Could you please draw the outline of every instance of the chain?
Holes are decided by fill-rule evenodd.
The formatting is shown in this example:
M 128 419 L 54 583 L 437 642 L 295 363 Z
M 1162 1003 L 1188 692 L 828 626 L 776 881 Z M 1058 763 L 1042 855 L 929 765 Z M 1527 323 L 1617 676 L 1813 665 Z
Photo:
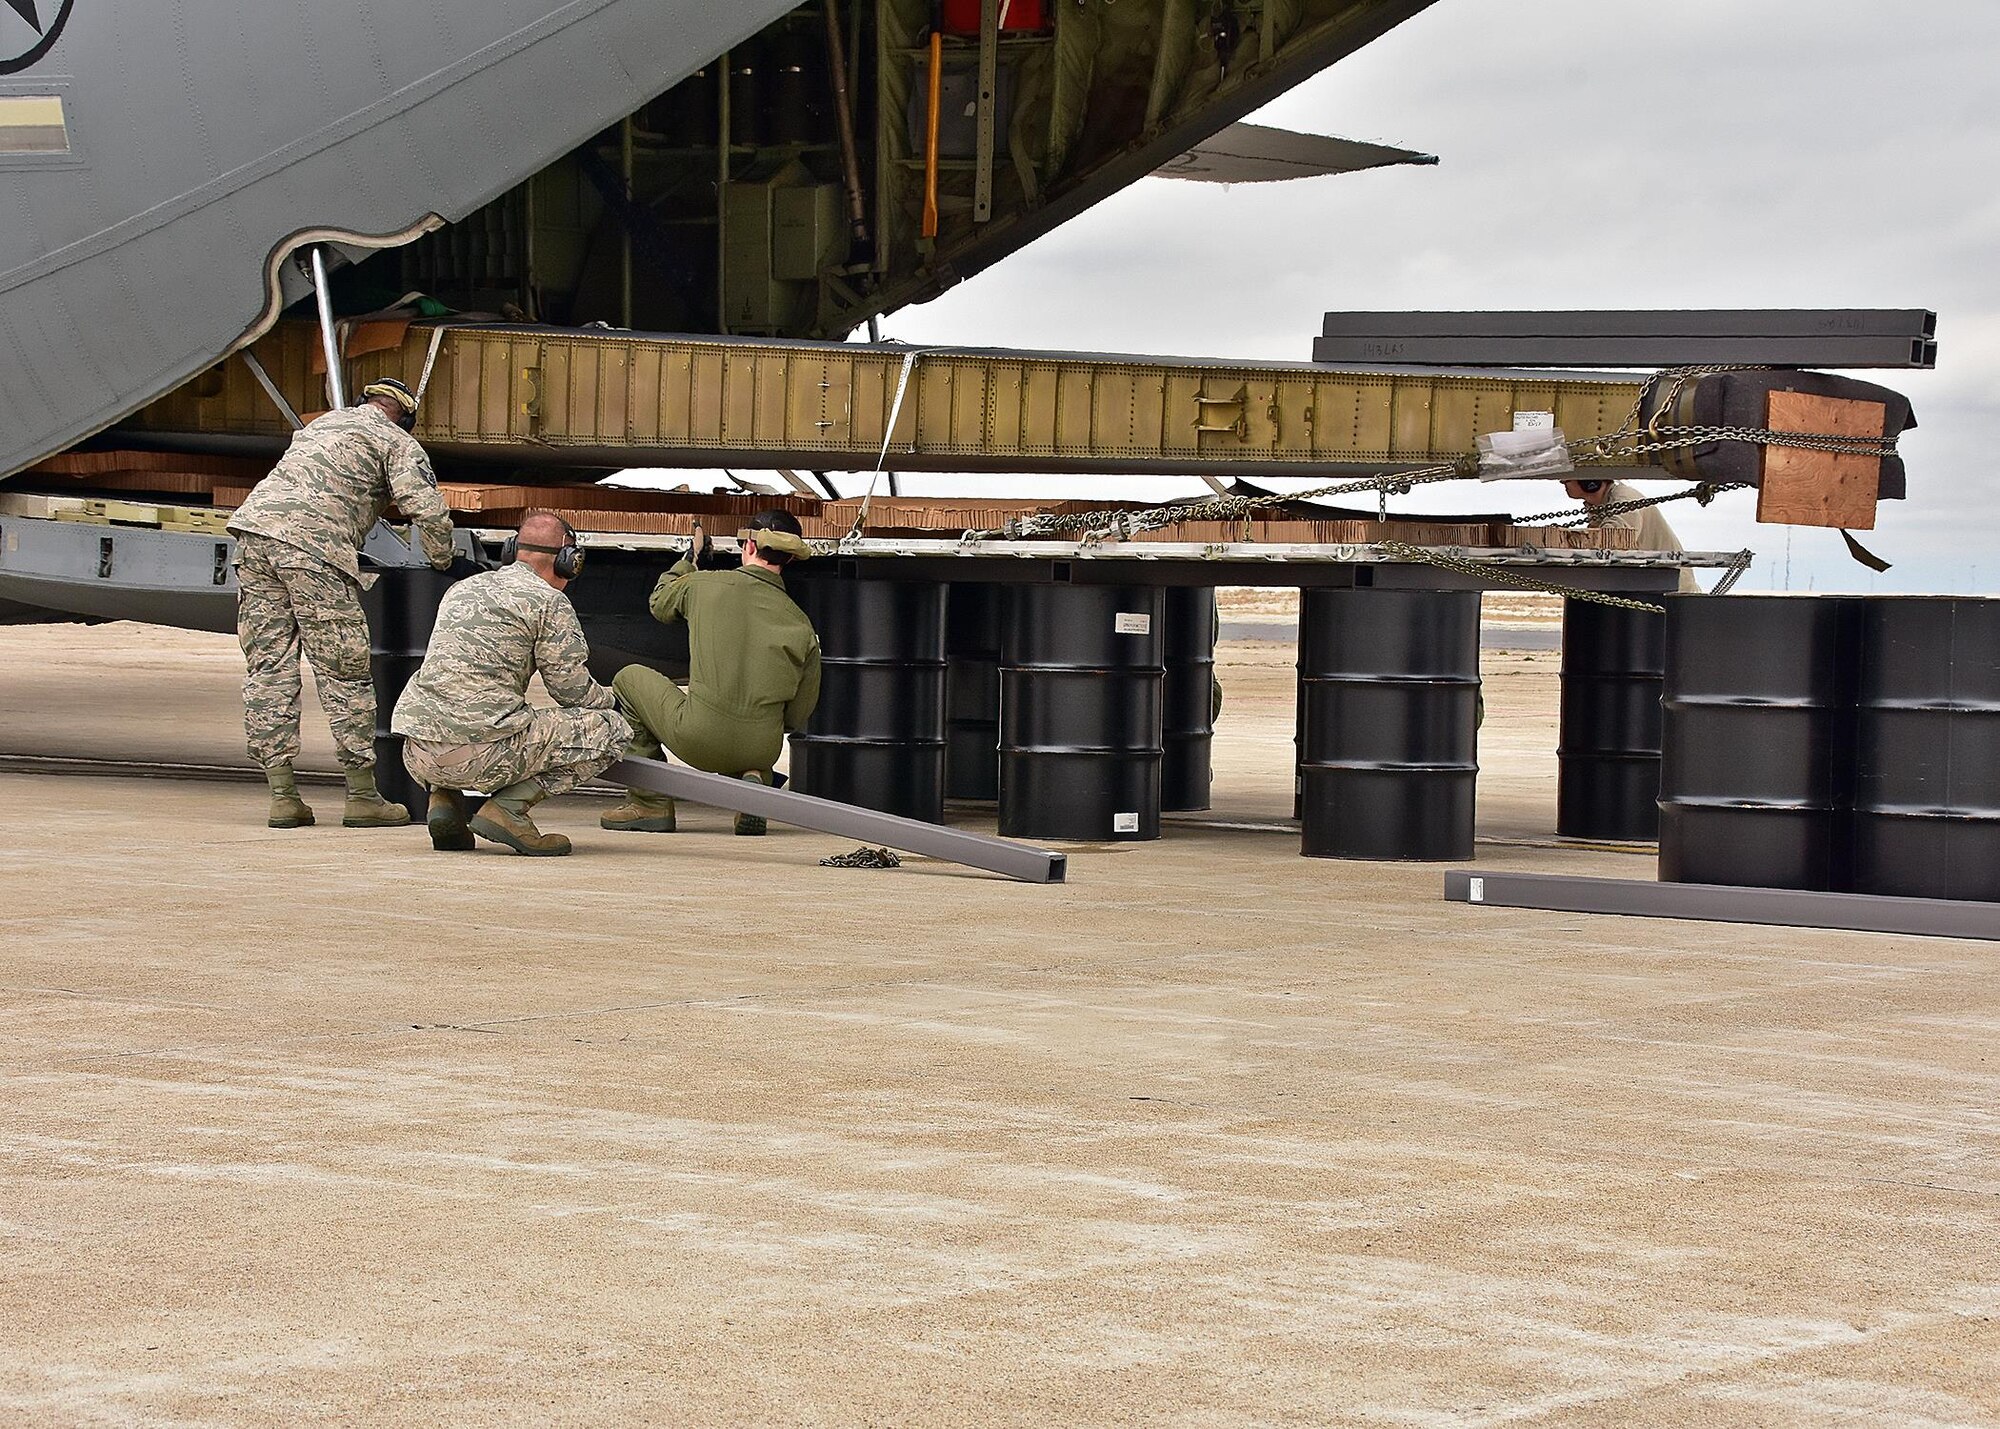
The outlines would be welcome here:
M 1378 542 L 1385 552 L 1398 559 L 1428 564 L 1447 571 L 1491 582 L 1652 614 L 1664 614 L 1664 607 L 1658 604 L 1616 596 L 1528 576 L 1495 562 L 1475 560 L 1440 549 L 1420 547 L 1397 541 Z
M 1887 457 L 1897 454 L 1897 437 L 1855 437 L 1779 431 L 1752 427 L 1661 427 L 1660 419 L 1675 409 L 1688 381 L 1728 372 L 1766 370 L 1756 364 L 1715 364 L 1664 369 L 1657 375 L 1668 383 L 1654 406 L 1653 420 L 1641 428 L 1648 383 L 1642 385 L 1640 394 L 1619 430 L 1607 436 L 1571 443 L 1572 459 L 1579 464 L 1609 462 L 1723 441 L 1738 441 L 1841 454 Z M 1643 435 L 1651 440 L 1636 440 Z
M 1754 552 L 1746 548 L 1735 553 L 1721 578 L 1709 593 L 1714 596 L 1725 596 L 1749 569 L 1754 559 Z
M 824 857 L 819 860 L 819 866 L 837 868 L 893 869 L 901 866 L 901 858 L 888 848 L 872 848 L 863 846 L 848 854 Z
M 1675 501 L 1692 498 L 1705 507 L 1719 495 L 1731 491 L 1748 488 L 1746 483 L 1716 483 L 1702 482 L 1682 490 L 1655 497 L 1635 498 L 1594 507 L 1583 507 L 1572 511 L 1567 509 L 1514 518 L 1515 525 L 1542 525 L 1570 528 L 1596 524 L 1614 517 Z
M 1129 539 L 1132 535 L 1188 522 L 1241 520 L 1256 511 L 1289 503 L 1364 492 L 1380 492 L 1382 496 L 1406 494 L 1417 486 L 1477 475 L 1476 458 L 1468 457 L 1399 473 L 1386 473 L 1289 494 L 1212 498 L 1133 511 L 1115 510 L 1044 514 L 1014 519 L 995 529 L 966 531 L 961 539 L 965 542 L 998 539 L 1024 539 L 1082 530 L 1085 543 L 1111 539 Z

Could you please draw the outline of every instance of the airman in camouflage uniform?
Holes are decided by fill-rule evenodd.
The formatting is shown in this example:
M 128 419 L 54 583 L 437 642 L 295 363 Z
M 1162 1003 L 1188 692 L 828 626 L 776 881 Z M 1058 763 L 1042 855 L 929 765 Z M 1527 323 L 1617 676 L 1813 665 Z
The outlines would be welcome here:
M 231 518 L 227 530 L 237 538 L 240 642 L 246 659 L 245 724 L 249 753 L 264 767 L 271 792 L 270 827 L 310 826 L 315 816 L 298 794 L 292 765 L 300 749 L 301 649 L 311 665 L 348 786 L 343 822 L 348 827 L 394 827 L 410 822 L 407 809 L 383 799 L 376 787 L 373 746 L 376 712 L 357 552 L 369 531 L 392 504 L 413 523 L 429 563 L 442 571 L 452 563 L 452 526 L 426 454 L 412 435 L 416 398 L 391 379 L 365 388 L 361 404 L 325 414 L 294 434 L 289 451 Z
M 1565 489 L 1572 499 L 1581 501 L 1589 514 L 1588 524 L 1594 528 L 1626 529 L 1636 532 L 1639 549 L 1651 551 L 1681 551 L 1682 542 L 1657 506 L 1608 515 L 1602 513 L 1603 507 L 1644 499 L 1644 493 L 1626 483 L 1586 478 L 1565 480 Z M 1701 593 L 1701 588 L 1691 569 L 1683 568 L 1679 574 L 1677 589 L 1680 593 Z
M 475 834 L 527 854 L 558 855 L 570 852 L 569 839 L 537 830 L 528 811 L 537 803 L 597 774 L 619 757 L 633 733 L 610 692 L 587 672 L 588 647 L 564 588 L 582 563 L 572 531 L 551 513 L 536 512 L 522 521 L 513 564 L 460 581 L 443 597 L 425 661 L 396 704 L 391 728 L 405 737 L 404 758 L 411 775 L 431 790 L 427 819 L 435 848 L 471 849 Z M 533 709 L 524 698 L 530 677 L 537 672 L 560 709 Z M 465 788 L 492 796 L 469 819 L 459 791 Z

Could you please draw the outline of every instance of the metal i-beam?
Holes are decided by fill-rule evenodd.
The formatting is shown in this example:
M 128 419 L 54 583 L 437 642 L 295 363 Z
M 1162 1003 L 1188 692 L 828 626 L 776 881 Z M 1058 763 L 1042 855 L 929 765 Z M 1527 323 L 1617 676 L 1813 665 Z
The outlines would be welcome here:
M 2000 940 L 2000 904 L 1841 893 L 1532 874 L 1453 871 L 1445 875 L 1445 899 L 1494 907 L 1993 940 Z
M 1324 336 L 1314 341 L 1314 361 L 1328 363 L 1399 363 L 1474 367 L 1575 366 L 1647 367 L 1725 365 L 1842 369 L 1934 369 L 1938 344 L 1920 337 L 1865 336 L 1775 337 L 1744 336 L 1694 337 L 1638 336 L 1551 337 L 1438 336 L 1434 337 Z
M 1640 366 L 1737 364 L 1816 368 L 1929 368 L 1936 363 L 1936 315 L 1928 310 L 1887 309 L 1755 310 L 1403 312 L 1327 312 L 1313 354 L 1316 362 L 1405 363 L 1486 366 Z
M 610 767 L 602 777 L 628 787 L 760 817 L 791 825 L 956 863 L 1027 882 L 1043 884 L 1065 882 L 1067 855 L 1002 839 L 949 828 L 653 760 L 624 759 Z
M 1934 338 L 1936 313 L 1918 309 L 1778 309 L 1732 310 L 1689 309 L 1683 310 L 1339 311 L 1324 314 L 1322 333 L 1326 336 L 1452 337 L 1459 336 L 1611 337 L 1616 336 L 1707 337 L 1753 336 L 1786 337 L 1892 336 Z
M 1468 456 L 1480 434 L 1511 429 L 1517 412 L 1549 413 L 1572 441 L 1607 435 L 1621 429 L 1639 401 L 1643 378 L 1621 374 L 1352 371 L 1302 364 L 950 348 L 911 349 L 899 346 L 687 337 L 486 325 L 450 329 L 441 343 L 417 435 L 435 455 L 518 464 L 597 466 L 742 466 L 901 471 L 1187 474 L 1320 477 L 1426 464 Z M 142 411 L 133 427 L 177 438 L 288 434 L 246 372 L 233 363 L 222 371 L 222 390 L 186 389 Z M 349 359 L 355 380 L 418 379 L 431 348 L 431 329 L 414 326 L 398 347 Z M 310 381 L 310 328 L 287 324 L 255 347 L 282 386 Z

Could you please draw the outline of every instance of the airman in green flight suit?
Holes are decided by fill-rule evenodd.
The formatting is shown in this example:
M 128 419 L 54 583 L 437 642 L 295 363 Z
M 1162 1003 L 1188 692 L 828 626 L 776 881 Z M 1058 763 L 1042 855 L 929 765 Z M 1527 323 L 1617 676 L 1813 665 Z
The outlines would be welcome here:
M 780 509 L 758 514 L 740 534 L 743 552 L 741 569 L 703 571 L 697 566 L 707 539 L 699 527 L 690 553 L 661 577 L 649 601 L 650 613 L 662 622 L 687 621 L 692 667 L 686 689 L 646 666 L 627 666 L 612 681 L 620 705 L 637 727 L 630 755 L 660 759 L 662 749 L 694 769 L 770 782 L 787 732 L 802 729 L 819 701 L 821 650 L 810 621 L 785 590 L 784 567 L 811 554 L 796 517 Z M 670 832 L 676 826 L 673 800 L 636 791 L 601 818 L 601 826 L 613 831 Z M 739 834 L 763 834 L 764 819 L 739 814 L 734 827 Z

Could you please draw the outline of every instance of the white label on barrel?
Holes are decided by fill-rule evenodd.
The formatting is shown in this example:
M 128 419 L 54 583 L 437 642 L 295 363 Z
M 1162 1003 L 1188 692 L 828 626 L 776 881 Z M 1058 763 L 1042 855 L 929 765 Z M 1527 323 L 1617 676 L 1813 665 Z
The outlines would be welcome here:
M 1535 431 L 1552 430 L 1555 425 L 1555 413 L 1546 411 L 1515 411 L 1512 430 L 1518 431 Z
M 1468 882 L 1468 897 L 1470 902 L 1478 903 L 1484 901 L 1485 888 L 1483 877 L 1471 877 Z
M 1139 814 L 1135 812 L 1124 812 L 1114 814 L 1114 833 L 1138 833 L 1140 828 Z
M 1115 614 L 1114 625 L 1115 633 L 1126 635 L 1149 635 L 1151 628 L 1150 614 L 1141 613 L 1121 613 Z

